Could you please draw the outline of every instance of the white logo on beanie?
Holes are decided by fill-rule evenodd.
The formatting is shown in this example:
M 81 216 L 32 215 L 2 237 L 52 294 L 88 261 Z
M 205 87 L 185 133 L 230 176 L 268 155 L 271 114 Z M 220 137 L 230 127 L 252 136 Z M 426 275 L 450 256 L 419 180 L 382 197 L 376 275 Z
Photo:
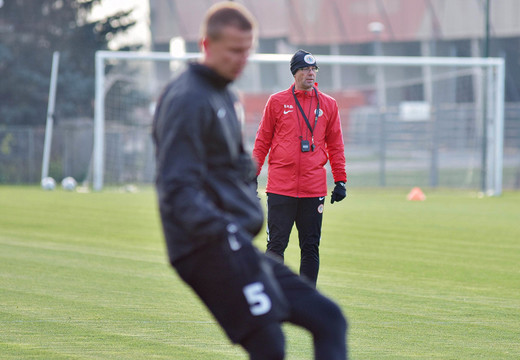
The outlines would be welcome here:
M 311 54 L 306 54 L 304 57 L 304 61 L 308 64 L 312 65 L 316 63 L 316 61 L 313 55 Z

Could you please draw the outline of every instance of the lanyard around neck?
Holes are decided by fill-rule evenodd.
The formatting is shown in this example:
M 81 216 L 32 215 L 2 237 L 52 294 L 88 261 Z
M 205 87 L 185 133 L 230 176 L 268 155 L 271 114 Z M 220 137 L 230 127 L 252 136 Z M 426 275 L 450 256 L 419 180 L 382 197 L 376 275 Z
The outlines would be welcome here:
M 317 108 L 315 112 L 315 118 L 314 127 L 311 127 L 311 125 L 308 118 L 305 113 L 301 105 L 296 96 L 295 91 L 295 87 L 294 84 L 292 88 L 292 92 L 296 105 L 298 106 L 299 110 L 303 117 L 306 123 L 306 124 L 310 131 L 312 136 L 313 136 L 313 132 L 317 124 L 319 113 L 319 105 L 320 107 L 319 101 L 319 97 L 317 91 L 315 87 L 313 87 L 317 100 Z

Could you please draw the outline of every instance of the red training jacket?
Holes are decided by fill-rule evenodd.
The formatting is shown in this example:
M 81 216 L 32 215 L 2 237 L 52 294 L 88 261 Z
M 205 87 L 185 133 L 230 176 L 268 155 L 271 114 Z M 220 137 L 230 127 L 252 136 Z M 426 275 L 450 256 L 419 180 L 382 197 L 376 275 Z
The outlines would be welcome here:
M 334 181 L 346 181 L 344 145 L 337 103 L 334 99 L 318 90 L 320 109 L 320 115 L 314 129 L 317 101 L 314 89 L 310 91 L 296 90 L 295 93 L 300 104 L 314 130 L 315 151 L 301 152 L 301 139 L 308 140 L 312 145 L 312 138 L 311 133 L 294 99 L 292 92 L 293 85 L 288 89 L 271 95 L 265 107 L 262 119 L 256 136 L 253 155 L 258 164 L 257 176 L 259 173 L 269 152 L 267 192 L 282 195 L 294 197 L 321 197 L 327 195 L 327 183 L 325 165 L 329 159 Z

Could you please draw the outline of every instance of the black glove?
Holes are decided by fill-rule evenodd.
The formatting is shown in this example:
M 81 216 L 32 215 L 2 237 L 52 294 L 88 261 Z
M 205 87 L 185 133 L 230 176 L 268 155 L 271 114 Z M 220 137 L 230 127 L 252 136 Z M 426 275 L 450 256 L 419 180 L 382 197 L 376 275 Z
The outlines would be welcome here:
M 332 205 L 335 201 L 338 202 L 342 200 L 346 197 L 347 193 L 346 190 L 346 186 L 345 182 L 339 181 L 335 183 L 335 187 L 332 192 L 331 197 L 331 203 Z

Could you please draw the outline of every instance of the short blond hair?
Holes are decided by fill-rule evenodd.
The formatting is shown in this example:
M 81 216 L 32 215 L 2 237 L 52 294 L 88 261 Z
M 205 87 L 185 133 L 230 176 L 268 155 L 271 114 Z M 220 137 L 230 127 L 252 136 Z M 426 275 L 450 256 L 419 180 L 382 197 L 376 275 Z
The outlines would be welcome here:
M 220 36 L 224 27 L 231 26 L 244 31 L 250 31 L 255 32 L 257 27 L 255 18 L 253 16 L 245 7 L 237 3 L 229 1 L 225 1 L 216 4 L 210 7 L 206 13 L 205 17 L 200 30 L 202 39 L 207 38 L 214 40 L 218 39 Z

